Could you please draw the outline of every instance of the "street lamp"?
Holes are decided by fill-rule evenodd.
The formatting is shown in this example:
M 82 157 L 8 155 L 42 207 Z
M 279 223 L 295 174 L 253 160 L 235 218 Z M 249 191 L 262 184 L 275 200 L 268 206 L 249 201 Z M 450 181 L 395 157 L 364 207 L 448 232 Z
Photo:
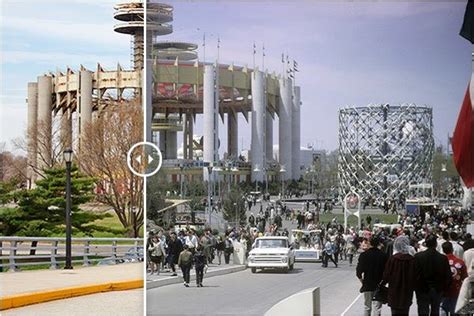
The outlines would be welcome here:
M 283 174 L 286 173 L 286 170 L 284 165 L 281 165 L 279 172 L 280 172 L 281 184 L 281 196 L 283 199 L 284 191 L 284 183 Z
M 257 176 L 260 171 L 258 164 L 256 164 L 254 169 L 253 171 L 255 174 L 255 192 L 258 192 L 258 178 Z
M 209 220 L 209 225 L 211 228 L 211 213 L 212 209 L 211 202 L 211 181 L 212 167 L 213 169 L 212 164 L 210 164 L 207 166 L 208 174 L 208 203 Z
M 180 164 L 180 197 L 182 200 L 183 196 L 183 173 L 184 165 L 182 164 Z
M 237 216 L 238 218 L 237 213 L 237 203 L 233 203 L 235 212 L 235 225 L 237 228 Z
M 71 226 L 71 210 L 72 206 L 71 199 L 71 167 L 73 155 L 73 150 L 69 148 L 63 151 L 63 157 L 66 164 L 66 256 L 65 269 L 73 269 L 72 265 L 71 244 L 72 227 Z
M 218 194 L 219 199 L 221 195 L 220 181 L 220 177 L 219 172 L 223 171 L 223 169 L 219 166 L 217 166 L 213 168 L 213 171 L 217 173 L 217 178 Z

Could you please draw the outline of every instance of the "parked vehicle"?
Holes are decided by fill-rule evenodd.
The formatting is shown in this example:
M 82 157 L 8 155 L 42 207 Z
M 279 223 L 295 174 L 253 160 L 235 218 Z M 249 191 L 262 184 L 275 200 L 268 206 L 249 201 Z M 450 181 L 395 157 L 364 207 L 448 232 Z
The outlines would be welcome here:
M 286 272 L 293 270 L 295 261 L 295 253 L 293 248 L 290 244 L 288 237 L 276 236 L 268 236 L 266 237 L 261 237 L 256 239 L 249 254 L 248 261 L 248 267 L 251 268 L 252 273 L 256 273 L 257 269 L 280 269 Z

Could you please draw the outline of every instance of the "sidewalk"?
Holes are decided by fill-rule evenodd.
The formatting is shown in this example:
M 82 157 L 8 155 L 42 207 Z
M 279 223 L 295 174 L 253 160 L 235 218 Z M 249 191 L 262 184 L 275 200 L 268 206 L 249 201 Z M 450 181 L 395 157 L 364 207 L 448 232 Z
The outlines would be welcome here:
M 178 276 L 172 276 L 172 272 L 167 270 L 160 272 L 160 275 L 153 274 L 147 273 L 146 280 L 146 288 L 150 289 L 173 284 L 182 283 L 183 281 L 182 274 L 179 268 L 176 265 L 176 269 Z M 237 272 L 242 271 L 246 269 L 246 265 L 224 264 L 220 265 L 216 264 L 209 264 L 207 272 L 204 276 L 205 278 Z M 195 280 L 195 270 L 191 269 L 190 280 L 191 282 Z
M 100 266 L 77 268 L 70 270 L 40 270 L 16 272 L 6 272 L 0 273 L 0 302 L 1 300 L 0 310 L 58 299 L 108 291 L 129 289 L 143 287 L 143 263 L 131 263 L 109 266 Z

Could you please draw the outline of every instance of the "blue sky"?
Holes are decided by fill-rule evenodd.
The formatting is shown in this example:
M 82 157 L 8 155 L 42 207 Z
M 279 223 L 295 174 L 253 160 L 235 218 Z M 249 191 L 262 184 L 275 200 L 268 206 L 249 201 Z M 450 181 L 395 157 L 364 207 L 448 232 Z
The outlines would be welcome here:
M 458 35 L 465 10 L 466 2 L 392 2 L 388 3 L 364 2 L 273 1 L 250 2 L 174 1 L 174 33 L 162 38 L 169 40 L 187 40 L 202 44 L 202 33 L 206 31 L 206 57 L 208 61 L 216 58 L 217 35 L 221 38 L 220 58 L 222 62 L 252 65 L 252 43 L 257 42 L 257 64 L 261 64 L 261 45 L 265 43 L 266 58 L 265 67 L 272 71 L 281 72 L 281 52 L 298 61 L 300 72 L 295 80 L 301 87 L 303 105 L 302 112 L 302 145 L 310 144 L 328 149 L 337 149 L 338 109 L 343 106 L 376 103 L 396 103 L 411 102 L 433 106 L 435 138 L 436 142 L 446 144 L 447 133 L 452 133 L 460 107 L 471 73 L 471 44 Z M 239 146 L 243 137 L 244 147 L 249 148 L 250 128 L 241 118 L 239 132 Z M 275 121 L 273 142 L 277 143 L 278 127 Z M 221 125 L 220 133 L 224 131 L 225 125 Z
M 27 82 L 36 81 L 37 76 L 50 71 L 54 72 L 58 69 L 63 71 L 69 66 L 74 69 L 78 69 L 81 64 L 90 69 L 95 69 L 98 61 L 109 69 L 116 68 L 117 61 L 129 68 L 130 60 L 129 54 L 130 37 L 126 35 L 116 34 L 113 30 L 114 21 L 113 16 L 113 6 L 117 1 L 103 0 L 98 1 L 90 0 L 72 0 L 64 1 L 54 0 L 31 1 L 23 0 L 1 0 L 1 69 L 0 92 L 0 142 L 6 142 L 11 150 L 10 141 L 15 138 L 24 137 L 26 129 L 27 108 L 26 103 L 26 92 Z
M 310 144 L 328 149 L 337 149 L 338 109 L 343 106 L 376 103 L 392 103 L 412 102 L 433 106 L 436 142 L 445 144 L 447 134 L 452 132 L 471 73 L 471 57 L 472 45 L 458 35 L 465 8 L 465 2 L 395 2 L 385 3 L 363 2 L 328 2 L 302 1 L 296 2 L 270 1 L 174 1 L 169 3 L 174 6 L 174 33 L 161 38 L 165 40 L 183 40 L 202 44 L 203 31 L 207 34 L 206 60 L 215 60 L 217 33 L 221 40 L 220 58 L 222 62 L 252 65 L 252 42 L 257 44 L 257 65 L 261 64 L 261 45 L 265 43 L 266 56 L 265 66 L 271 72 L 281 72 L 281 52 L 298 61 L 300 71 L 295 81 L 302 87 L 302 145 Z M 1 50 L 0 111 L 1 119 L 0 142 L 23 136 L 26 128 L 26 85 L 40 74 L 69 66 L 77 69 L 80 63 L 93 70 L 99 61 L 107 68 L 114 68 L 117 62 L 129 67 L 130 37 L 113 32 L 113 1 L 76 0 L 72 1 L 26 1 L 2 0 L 1 5 Z M 241 117 L 239 132 L 239 147 L 249 148 L 250 128 Z M 274 143 L 278 141 L 277 120 L 274 126 Z M 225 133 L 225 125 L 221 125 L 220 132 Z M 225 135 L 221 146 L 226 147 Z M 196 133 L 201 132 L 199 123 Z

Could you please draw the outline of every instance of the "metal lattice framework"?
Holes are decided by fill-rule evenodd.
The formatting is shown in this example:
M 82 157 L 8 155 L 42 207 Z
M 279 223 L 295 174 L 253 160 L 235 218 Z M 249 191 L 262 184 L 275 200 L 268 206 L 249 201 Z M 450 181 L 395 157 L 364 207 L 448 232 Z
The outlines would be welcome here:
M 338 167 L 339 189 L 341 196 L 351 191 L 357 192 L 364 198 L 370 197 L 378 199 L 396 197 L 407 189 L 409 184 L 413 183 L 430 182 L 432 177 L 432 164 L 434 145 L 433 135 L 432 108 L 413 104 L 405 104 L 394 106 L 387 104 L 372 104 L 365 107 L 350 107 L 339 110 L 339 160 Z

